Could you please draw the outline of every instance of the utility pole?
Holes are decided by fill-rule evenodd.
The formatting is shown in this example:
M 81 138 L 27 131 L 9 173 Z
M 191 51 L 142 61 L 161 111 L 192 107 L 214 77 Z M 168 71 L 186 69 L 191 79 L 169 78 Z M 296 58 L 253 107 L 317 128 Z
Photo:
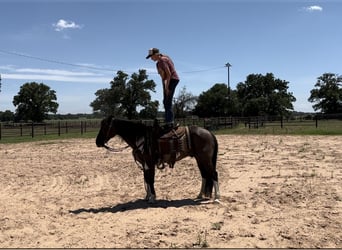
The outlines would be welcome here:
M 0 75 L 0 93 L 1 91 L 1 73 Z
M 231 102 L 230 87 L 230 67 L 233 66 L 229 63 L 226 63 L 225 66 L 227 67 L 228 71 L 228 86 L 227 84 L 228 88 L 228 110 L 229 112 Z

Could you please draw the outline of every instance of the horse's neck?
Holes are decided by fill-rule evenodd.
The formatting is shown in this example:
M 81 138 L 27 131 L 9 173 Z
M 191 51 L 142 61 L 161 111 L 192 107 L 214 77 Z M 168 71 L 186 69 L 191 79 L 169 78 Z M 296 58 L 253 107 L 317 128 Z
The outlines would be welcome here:
M 119 136 L 133 149 L 139 148 L 144 142 L 144 136 L 138 136 L 134 134 L 134 132 L 128 135 L 126 134 L 122 134 L 118 133 Z
M 142 128 L 139 123 L 138 125 L 130 122 L 125 121 L 121 121 L 118 125 L 118 134 L 131 148 L 135 149 L 139 147 L 144 141 L 144 134 L 145 132 L 143 128 Z

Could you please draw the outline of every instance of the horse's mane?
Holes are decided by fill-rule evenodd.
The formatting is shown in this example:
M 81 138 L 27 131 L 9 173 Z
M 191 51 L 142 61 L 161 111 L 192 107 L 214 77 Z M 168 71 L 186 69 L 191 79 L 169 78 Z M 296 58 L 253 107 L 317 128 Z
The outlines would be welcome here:
M 146 132 L 146 125 L 141 122 L 142 121 L 135 120 L 115 119 L 113 121 L 119 136 L 123 138 L 125 137 L 140 136 L 144 136 Z

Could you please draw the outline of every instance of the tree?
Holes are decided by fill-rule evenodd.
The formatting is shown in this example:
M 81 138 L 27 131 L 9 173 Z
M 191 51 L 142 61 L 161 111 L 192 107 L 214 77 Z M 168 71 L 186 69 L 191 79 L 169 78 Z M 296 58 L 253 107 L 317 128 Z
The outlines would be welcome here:
M 20 87 L 20 91 L 18 93 L 13 99 L 13 105 L 17 107 L 16 112 L 16 118 L 20 120 L 24 120 L 26 121 L 31 120 L 34 122 L 40 122 L 47 118 L 49 112 L 56 114 L 59 105 L 56 101 L 57 99 L 55 91 L 50 89 L 50 87 L 42 83 L 30 82 L 31 83 L 26 83 Z
M 237 97 L 241 106 L 241 111 L 242 115 L 246 116 L 269 115 L 285 115 L 290 113 L 290 110 L 293 110 L 292 102 L 296 102 L 296 99 L 291 92 L 288 92 L 288 82 L 280 79 L 276 79 L 272 73 L 268 73 L 264 76 L 260 74 L 252 74 L 248 75 L 245 82 L 240 82 L 237 86 Z
M 155 111 L 154 117 L 156 116 L 158 107 L 159 103 L 157 102 L 151 102 L 151 96 L 149 91 L 155 91 L 155 87 L 156 85 L 153 80 L 148 80 L 148 76 L 146 74 L 146 70 L 139 70 L 139 73 L 133 73 L 129 79 L 127 74 L 121 71 L 117 71 L 117 75 L 110 83 L 111 87 L 108 89 L 103 89 L 99 90 L 94 94 L 98 97 L 90 104 L 94 111 L 98 111 L 105 115 L 124 116 L 130 119 L 137 118 L 139 115 L 137 111 L 138 107 L 145 111 L 143 113 L 151 115 L 151 112 Z
M 13 121 L 14 119 L 14 113 L 9 110 L 7 110 L 3 112 L 0 111 L 0 121 L 4 122 L 5 121 Z
M 98 97 L 89 105 L 93 108 L 93 111 L 99 111 L 103 115 L 111 115 L 118 116 L 122 115 L 123 111 L 122 104 L 121 106 L 123 96 L 125 91 L 125 85 L 128 78 L 128 75 L 121 71 L 117 71 L 117 75 L 110 83 L 111 87 L 108 89 L 100 89 L 94 94 Z
M 176 118 L 181 118 L 186 117 L 186 115 L 190 113 L 194 108 L 197 101 L 197 97 L 193 96 L 191 93 L 186 91 L 186 87 L 184 86 L 180 91 L 177 97 L 175 98 L 174 99 L 174 106 L 173 104 L 174 109 L 174 113 Z
M 227 98 L 228 90 L 226 85 L 222 83 L 221 84 L 217 83 L 212 88 L 207 91 L 206 91 L 199 95 L 197 104 L 195 108 L 193 113 L 201 117 L 214 117 L 223 116 L 227 114 L 228 99 Z
M 156 101 L 150 102 L 148 102 L 146 106 L 139 112 L 139 117 L 142 118 L 148 118 L 152 119 L 156 118 L 158 111 L 159 103 L 156 99 Z
M 315 85 L 315 89 L 311 89 L 311 94 L 307 101 L 317 103 L 312 106 L 315 111 L 319 110 L 324 113 L 329 114 L 338 113 L 342 112 L 342 90 L 341 86 L 342 81 L 342 77 L 332 73 L 324 73 L 322 76 L 318 77 Z

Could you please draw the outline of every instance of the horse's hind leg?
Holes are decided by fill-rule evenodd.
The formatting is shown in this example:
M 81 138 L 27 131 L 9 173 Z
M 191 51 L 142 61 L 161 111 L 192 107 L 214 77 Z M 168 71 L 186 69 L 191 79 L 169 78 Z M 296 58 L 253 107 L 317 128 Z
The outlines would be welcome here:
M 217 179 L 215 182 L 214 180 L 214 189 L 215 193 L 214 200 L 215 202 L 219 202 L 220 196 L 220 194 L 218 181 Z
M 213 172 L 209 174 L 207 172 L 200 168 L 201 171 L 202 181 L 200 192 L 198 196 L 197 195 L 197 199 L 208 199 L 212 197 L 212 190 L 214 187 L 214 200 L 215 202 L 219 202 L 220 195 L 218 179 L 218 175 L 216 170 L 213 170 Z
M 205 194 L 206 179 L 204 178 L 202 178 L 202 182 L 200 191 L 197 197 L 197 199 L 203 199 Z

